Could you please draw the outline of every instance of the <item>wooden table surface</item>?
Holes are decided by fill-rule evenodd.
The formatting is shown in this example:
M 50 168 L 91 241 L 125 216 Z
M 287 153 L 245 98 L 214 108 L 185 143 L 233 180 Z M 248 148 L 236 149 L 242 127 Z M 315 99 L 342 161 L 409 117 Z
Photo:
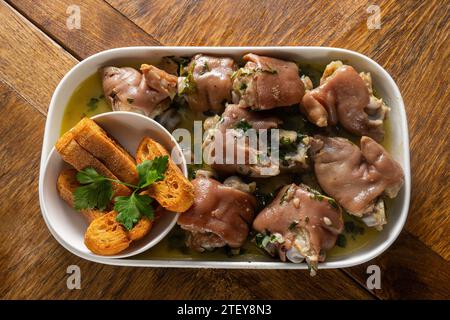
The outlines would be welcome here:
M 326 0 L 290 1 L 235 0 L 225 1 L 160 0 L 156 1 L 100 0 L 8 0 L 0 1 L 0 215 L 0 298 L 69 299 L 107 298 L 122 299 L 185 299 L 192 298 L 215 299 L 373 299 L 450 298 L 450 268 L 449 115 L 449 29 L 450 1 L 396 0 L 376 1 L 341 0 L 333 4 Z M 390 73 L 399 86 L 406 105 L 411 143 L 412 199 L 407 225 L 394 245 L 379 257 L 361 266 L 339 270 L 322 270 L 312 279 L 306 271 L 178 269 L 129 268 L 100 265 L 83 260 L 66 251 L 50 234 L 40 213 L 38 197 L 38 174 L 45 119 L 51 95 L 64 74 L 80 60 L 105 49 L 135 45 L 202 45 L 221 46 L 308 45 L 342 47 L 360 52 L 374 59 Z M 67 290 L 67 265 L 79 265 L 82 273 L 82 290 Z M 366 267 L 372 264 L 380 265 L 382 275 L 381 289 L 368 290 Z M 69 5 L 78 5 L 81 10 L 81 29 L 69 30 L 66 25 Z M 370 5 L 378 5 L 381 10 L 381 29 L 368 29 L 367 22 L 372 14 L 367 11 Z

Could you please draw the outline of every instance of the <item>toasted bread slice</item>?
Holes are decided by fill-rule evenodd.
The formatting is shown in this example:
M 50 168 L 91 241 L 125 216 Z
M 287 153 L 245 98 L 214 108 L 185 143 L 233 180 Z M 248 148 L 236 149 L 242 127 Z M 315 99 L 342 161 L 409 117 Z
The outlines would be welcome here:
M 174 163 L 169 154 L 160 144 L 148 137 L 144 137 L 137 149 L 136 158 L 137 163 L 141 163 L 145 160 L 151 160 L 157 157 L 168 155 L 169 159 L 168 166 L 166 171 L 164 180 L 152 184 L 143 194 L 147 194 L 151 197 L 157 200 L 159 204 L 166 209 L 175 212 L 184 212 L 190 208 L 193 203 L 194 196 L 193 187 L 189 180 L 185 178 L 178 166 Z
M 138 176 L 134 158 L 116 141 L 112 138 L 94 121 L 86 117 L 70 130 L 71 131 L 76 142 L 82 147 L 103 163 L 114 175 L 124 182 L 132 184 L 137 184 L 138 180 Z
M 112 211 L 92 221 L 92 222 L 87 229 L 85 235 L 84 242 L 87 248 L 96 254 L 103 255 L 114 255 L 119 253 L 129 247 L 131 240 L 130 240 L 126 231 L 115 219 L 117 214 L 115 211 Z
M 78 182 L 76 179 L 77 170 L 73 169 L 66 169 L 61 171 L 58 177 L 57 184 L 57 189 L 61 197 L 70 207 L 74 207 L 74 198 L 73 193 L 80 184 Z M 90 224 L 94 219 L 99 217 L 105 213 L 105 212 L 99 210 L 93 209 L 80 210 L 80 211 Z
M 151 229 L 153 224 L 153 221 L 146 217 L 142 217 L 134 227 L 129 231 L 128 232 L 128 236 L 130 240 L 135 241 L 140 239 L 147 235 Z
M 101 162 L 77 143 L 73 137 L 73 133 L 70 131 L 64 134 L 56 143 L 55 147 L 65 162 L 67 162 L 79 171 L 87 167 L 93 167 L 99 174 L 112 179 L 117 179 L 117 177 Z M 114 196 L 126 196 L 131 194 L 131 190 L 126 186 L 116 183 L 112 183 L 114 192 Z

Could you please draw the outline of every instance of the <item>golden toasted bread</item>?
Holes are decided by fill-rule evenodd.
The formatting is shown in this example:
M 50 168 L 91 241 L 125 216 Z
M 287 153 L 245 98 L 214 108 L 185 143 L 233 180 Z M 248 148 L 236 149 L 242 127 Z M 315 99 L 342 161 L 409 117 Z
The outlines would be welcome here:
M 70 207 L 74 207 L 74 198 L 73 193 L 80 184 L 78 182 L 76 179 L 77 170 L 73 169 L 66 169 L 61 171 L 58 177 L 57 182 L 57 189 L 61 197 Z M 90 224 L 94 219 L 99 217 L 105 213 L 99 210 L 91 209 L 87 209 L 85 210 L 80 210 L 80 211 Z
M 153 221 L 146 217 L 142 217 L 134 227 L 129 231 L 128 232 L 128 236 L 130 240 L 135 241 L 140 239 L 147 235 L 152 227 L 153 223 Z
M 137 184 L 138 180 L 138 176 L 134 158 L 116 141 L 112 138 L 94 121 L 86 117 L 79 122 L 71 130 L 73 137 L 78 144 L 99 160 L 121 181 L 132 184 Z
M 176 212 L 183 212 L 189 209 L 193 203 L 194 196 L 192 184 L 184 176 L 179 168 L 170 157 L 169 153 L 158 143 L 148 137 L 144 137 L 138 147 L 136 154 L 136 159 L 137 163 L 141 163 L 146 160 L 151 160 L 157 157 L 168 155 L 169 159 L 168 166 L 166 171 L 164 180 L 152 184 L 143 194 L 147 194 L 158 201 L 161 206 L 168 210 Z
M 101 162 L 77 143 L 74 138 L 72 132 L 68 130 L 57 142 L 55 147 L 65 162 L 67 162 L 79 171 L 87 167 L 93 167 L 99 174 L 112 179 L 117 179 L 117 177 Z M 126 196 L 131 194 L 131 190 L 127 187 L 123 185 L 115 183 L 112 183 L 114 192 L 114 196 Z
M 85 235 L 84 242 L 87 248 L 96 254 L 103 255 L 114 255 L 119 253 L 127 248 L 131 242 L 126 231 L 115 219 L 117 214 L 115 211 L 112 211 L 92 221 L 92 222 L 87 229 Z
M 61 197 L 70 207 L 74 207 L 74 200 L 73 193 L 79 185 L 78 180 L 77 182 L 76 177 L 77 171 L 74 169 L 65 169 L 60 172 L 57 181 L 57 189 Z

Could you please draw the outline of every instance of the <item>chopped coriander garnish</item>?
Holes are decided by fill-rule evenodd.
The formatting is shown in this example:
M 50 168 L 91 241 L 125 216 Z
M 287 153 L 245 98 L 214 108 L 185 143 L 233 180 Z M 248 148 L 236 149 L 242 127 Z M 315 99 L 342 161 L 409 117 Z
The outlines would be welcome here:
M 88 108 L 88 111 L 92 111 L 96 110 L 98 106 L 98 102 L 100 101 L 99 98 L 96 98 L 94 97 L 90 99 L 87 104 Z
M 295 229 L 298 224 L 298 223 L 297 221 L 293 221 L 289 226 L 288 229 L 292 231 L 293 230 Z
M 240 129 L 244 131 L 245 132 L 249 129 L 253 128 L 251 127 L 253 126 L 244 119 L 241 119 L 235 126 L 236 129 Z
M 284 241 L 284 239 L 282 235 L 278 233 L 273 233 L 275 234 L 270 235 L 270 239 L 269 242 L 272 243 L 283 243 Z
M 364 234 L 365 229 L 363 227 L 359 226 L 352 221 L 347 221 L 345 222 L 344 223 L 344 228 L 346 233 L 353 235 L 360 235 Z
M 186 75 L 183 79 L 180 86 L 179 85 L 179 89 L 178 93 L 181 95 L 186 94 L 191 94 L 195 92 L 196 92 L 197 88 L 193 73 L 195 67 L 195 63 L 193 62 Z
M 133 104 L 134 100 L 133 98 L 127 98 L 127 102 L 130 104 Z
M 290 188 L 287 188 L 283 194 L 280 200 L 280 204 L 282 204 L 287 201 L 287 199 L 289 192 Z
M 314 194 L 310 195 L 310 198 L 314 200 L 323 201 L 325 197 L 323 195 L 317 194 Z
M 264 69 L 262 68 L 256 68 L 256 71 L 259 72 L 267 73 L 272 74 L 276 74 L 278 73 L 277 70 L 269 68 Z
M 339 234 L 336 241 L 336 245 L 340 247 L 345 248 L 347 244 L 347 240 L 345 236 L 346 235 L 340 234 Z
M 254 74 L 256 70 L 250 69 L 243 67 L 245 68 L 241 68 L 238 70 L 233 72 L 231 76 L 231 78 L 232 80 L 237 77 L 244 77 L 249 76 Z
M 254 193 L 255 198 L 256 196 L 258 211 L 260 211 L 264 208 L 270 203 L 272 202 L 275 196 L 273 192 L 267 193 L 263 193 L 257 189 Z
M 243 91 L 247 89 L 247 84 L 245 83 L 241 83 L 240 88 L 241 91 Z
M 339 207 L 337 203 L 334 199 L 330 198 L 327 198 L 328 202 L 330 205 L 331 206 L 335 209 L 339 209 Z
M 280 144 L 283 145 L 289 145 L 293 143 L 289 138 L 283 136 L 283 137 L 280 138 Z
M 267 236 L 261 233 L 258 233 L 255 237 L 255 242 L 258 247 L 263 247 L 262 244 L 263 239 Z
M 185 74 L 185 68 L 189 63 L 190 60 L 188 58 L 182 57 L 176 57 L 172 59 L 179 64 L 179 74 L 180 76 L 184 76 Z

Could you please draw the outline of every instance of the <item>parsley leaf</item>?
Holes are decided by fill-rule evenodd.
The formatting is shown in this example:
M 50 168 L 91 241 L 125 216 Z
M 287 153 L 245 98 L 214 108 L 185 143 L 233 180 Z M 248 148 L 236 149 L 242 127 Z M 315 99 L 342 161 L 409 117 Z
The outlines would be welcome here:
M 151 205 L 153 199 L 147 195 L 139 195 L 138 192 L 142 189 L 147 187 L 155 182 L 162 180 L 168 164 L 168 156 L 162 156 L 151 160 L 147 160 L 136 166 L 140 183 L 137 186 L 128 184 L 117 180 L 108 178 L 101 175 L 93 168 L 89 167 L 78 172 L 76 177 L 81 186 L 76 189 L 74 193 L 74 207 L 78 210 L 98 208 L 100 210 L 104 211 L 112 199 L 113 193 L 112 182 L 123 184 L 134 189 L 133 193 L 129 196 L 124 196 L 116 197 L 114 209 L 118 214 L 115 220 L 123 225 L 126 229 L 131 230 L 141 217 L 145 216 L 153 219 L 154 211 Z
M 83 185 L 77 188 L 74 193 L 74 208 L 78 210 L 98 208 L 100 210 L 104 210 L 112 199 L 113 193 L 111 182 L 107 179 L 97 173 L 95 169 L 91 168 L 87 168 L 77 173 L 76 177 L 79 183 Z
M 140 164 L 136 166 L 138 173 L 139 181 L 138 188 L 144 188 L 160 180 L 164 179 L 164 174 L 167 168 L 168 162 L 168 156 L 163 156 L 161 157 L 157 157 L 152 160 L 146 160 Z
M 245 132 L 253 127 L 252 126 L 252 125 L 245 120 L 246 119 L 241 119 L 235 126 L 236 129 L 240 129 L 244 131 Z
M 83 184 L 87 184 L 105 180 L 105 177 L 104 177 L 98 173 L 97 172 L 94 168 L 88 167 L 76 173 L 76 178 L 79 183 Z
M 133 192 L 131 196 L 121 196 L 115 198 L 116 202 L 114 208 L 114 210 L 119 213 L 116 218 L 116 221 L 122 224 L 127 230 L 131 230 L 143 215 L 153 220 L 154 215 L 154 211 L 151 205 L 153 199 L 146 195 L 139 195 Z
M 154 211 L 151 205 L 153 199 L 147 195 L 141 195 L 137 194 L 138 190 L 145 188 L 157 181 L 164 179 L 164 174 L 167 168 L 168 162 L 168 156 L 164 156 L 158 157 L 152 160 L 147 160 L 136 166 L 137 172 L 138 172 L 139 182 L 137 187 L 131 196 L 123 196 L 114 198 L 116 202 L 114 208 L 114 209 L 118 214 L 116 220 L 124 226 L 127 230 L 131 230 L 141 217 L 145 216 L 151 219 L 154 217 Z

